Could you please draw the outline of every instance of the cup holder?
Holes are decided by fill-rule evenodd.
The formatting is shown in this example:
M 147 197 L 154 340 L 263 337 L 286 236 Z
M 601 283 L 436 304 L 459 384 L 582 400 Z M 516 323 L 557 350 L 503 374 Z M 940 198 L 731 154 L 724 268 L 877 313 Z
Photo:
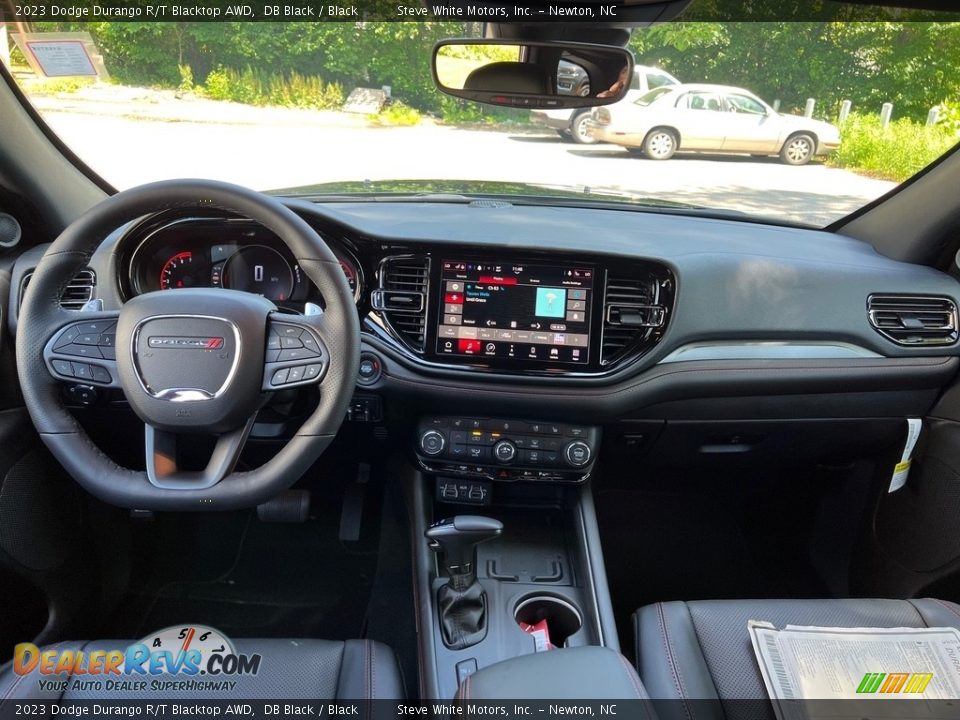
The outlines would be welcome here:
M 551 644 L 556 647 L 564 647 L 568 639 L 580 630 L 583 622 L 579 611 L 574 605 L 567 601 L 558 597 L 547 595 L 533 595 L 525 598 L 518 602 L 514 611 L 515 622 L 533 625 L 545 620 L 547 625 Z

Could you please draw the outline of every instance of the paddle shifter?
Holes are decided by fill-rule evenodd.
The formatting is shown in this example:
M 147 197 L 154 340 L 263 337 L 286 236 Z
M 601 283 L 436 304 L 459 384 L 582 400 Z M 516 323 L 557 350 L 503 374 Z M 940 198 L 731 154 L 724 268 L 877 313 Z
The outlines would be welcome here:
M 445 644 L 452 649 L 459 650 L 473 645 L 484 639 L 486 632 L 486 596 L 476 576 L 477 554 L 476 547 L 480 543 L 501 535 L 503 524 L 492 518 L 464 515 L 437 521 L 424 532 L 431 549 L 442 554 L 442 563 L 448 577 L 447 582 L 438 592 L 438 609 Z

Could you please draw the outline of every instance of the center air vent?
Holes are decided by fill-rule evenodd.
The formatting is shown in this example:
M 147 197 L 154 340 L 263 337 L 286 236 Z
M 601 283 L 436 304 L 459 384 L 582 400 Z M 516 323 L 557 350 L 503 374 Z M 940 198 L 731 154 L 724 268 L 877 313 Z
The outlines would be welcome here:
M 373 291 L 371 299 L 373 308 L 380 312 L 395 336 L 416 352 L 422 353 L 425 345 L 426 316 L 430 265 L 429 258 L 420 256 L 403 256 L 401 257 L 388 257 L 382 262 L 379 273 L 380 287 Z
M 83 269 L 67 285 L 62 294 L 60 304 L 62 308 L 69 310 L 80 310 L 86 303 L 92 299 L 96 281 L 94 272 L 89 269 Z M 28 285 L 33 275 L 33 270 L 25 273 L 20 283 L 18 299 L 18 309 L 22 302 Z
M 665 296 L 672 286 L 669 280 L 662 280 L 651 273 L 645 272 L 633 277 L 612 273 L 608 275 L 605 291 L 603 337 L 601 364 L 609 365 L 640 349 L 645 342 L 658 339 L 666 322 L 668 300 Z
M 958 338 L 958 318 L 957 307 L 952 299 L 944 297 L 901 296 L 887 295 L 873 295 L 868 298 L 868 319 L 874 329 L 897 344 L 913 346 L 936 345 L 947 345 L 955 343 Z

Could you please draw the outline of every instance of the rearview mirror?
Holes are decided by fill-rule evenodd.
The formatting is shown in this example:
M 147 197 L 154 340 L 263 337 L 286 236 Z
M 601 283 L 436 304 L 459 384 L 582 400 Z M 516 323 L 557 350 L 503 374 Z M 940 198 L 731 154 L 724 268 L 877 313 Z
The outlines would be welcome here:
M 433 76 L 438 89 L 449 95 L 492 105 L 532 108 L 563 108 L 590 107 L 609 104 L 622 99 L 628 90 L 633 72 L 633 58 L 630 52 L 620 47 L 571 42 L 517 41 L 494 39 L 452 39 L 439 42 L 434 48 L 432 62 Z

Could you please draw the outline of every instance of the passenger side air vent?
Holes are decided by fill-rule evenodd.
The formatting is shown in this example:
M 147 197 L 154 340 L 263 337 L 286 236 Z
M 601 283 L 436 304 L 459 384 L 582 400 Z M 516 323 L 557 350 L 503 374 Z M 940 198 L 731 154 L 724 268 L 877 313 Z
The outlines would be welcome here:
M 372 292 L 371 301 L 373 308 L 379 311 L 394 335 L 411 349 L 419 353 L 424 352 L 430 263 L 429 258 L 425 257 L 402 256 L 385 258 L 381 265 L 379 275 L 380 287 Z
M 673 288 L 670 280 L 662 280 L 651 273 L 644 273 L 635 277 L 616 275 L 610 273 L 607 279 L 605 291 L 603 337 L 601 360 L 602 365 L 609 365 L 628 355 L 645 341 L 658 339 L 665 325 L 668 310 L 664 295 Z
M 956 305 L 952 299 L 944 297 L 899 296 L 888 295 L 873 295 L 868 298 L 868 319 L 874 329 L 897 344 L 912 346 L 937 345 L 947 345 L 955 343 L 958 338 L 958 314 Z
M 93 294 L 96 283 L 96 277 L 93 271 L 89 269 L 83 269 L 67 285 L 61 297 L 60 306 L 68 310 L 79 310 L 89 301 L 93 298 Z M 33 275 L 32 270 L 24 274 L 20 284 L 18 299 L 18 309 L 22 302 L 28 285 Z

